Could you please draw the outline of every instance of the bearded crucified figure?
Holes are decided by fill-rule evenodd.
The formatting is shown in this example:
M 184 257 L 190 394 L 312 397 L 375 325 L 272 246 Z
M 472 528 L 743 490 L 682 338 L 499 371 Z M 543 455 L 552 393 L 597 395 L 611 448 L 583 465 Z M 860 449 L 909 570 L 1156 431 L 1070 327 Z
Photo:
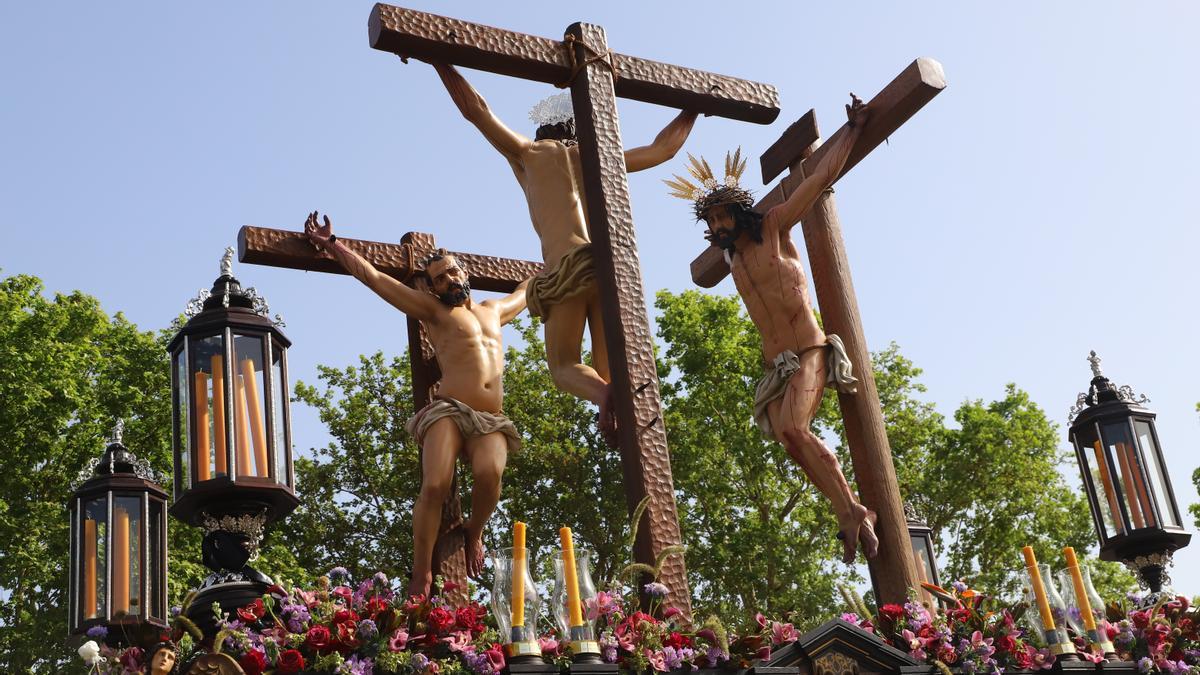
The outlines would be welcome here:
M 753 210 L 754 198 L 737 183 L 746 166 L 740 155 L 726 156 L 725 181 L 718 183 L 706 161 L 692 159 L 688 169 L 699 185 L 678 176 L 668 183 L 673 195 L 693 202 L 695 217 L 707 223 L 706 239 L 724 250 L 739 294 L 762 337 L 766 374 L 755 390 L 754 417 L 763 434 L 780 442 L 818 489 L 831 501 L 839 523 L 845 562 L 853 562 L 858 541 L 862 542 L 866 558 L 874 558 L 879 544 L 873 529 L 875 514 L 858 503 L 843 474 L 837 457 L 810 428 L 826 384 L 848 394 L 855 391 L 851 365 L 839 337 L 825 334 L 816 321 L 800 256 L 789 232 L 838 176 L 868 117 L 868 108 L 854 95 L 847 109 L 852 132 L 843 136 L 785 201 L 761 215 Z
M 422 449 L 421 490 L 413 508 L 414 560 L 408 595 L 427 595 L 432 581 L 432 555 L 439 528 L 442 506 L 449 492 L 457 459 L 461 456 L 470 464 L 473 476 L 470 516 L 463 527 L 468 575 L 477 579 L 483 570 L 482 531 L 497 504 L 507 455 L 521 446 L 514 424 L 502 413 L 504 356 L 500 329 L 525 308 L 527 279 L 512 293 L 499 299 L 476 302 L 471 298 L 467 273 L 451 254 L 438 253 L 425 260 L 424 275 L 417 280 L 424 290 L 415 290 L 376 270 L 369 262 L 336 240 L 328 215 L 320 226 L 315 211 L 305 223 L 305 233 L 315 246 L 331 255 L 350 273 L 407 316 L 419 320 L 426 329 L 442 373 L 434 400 L 411 418 L 406 427 Z
M 529 116 L 539 125 L 533 140 L 511 130 L 493 114 L 485 101 L 451 64 L 432 63 L 455 104 L 461 112 L 507 160 L 525 194 L 533 226 L 540 239 L 545 270 L 533 279 L 528 291 L 529 314 L 543 318 L 548 367 L 557 388 L 598 405 L 600 412 L 600 429 L 611 444 L 615 439 L 608 361 L 599 300 L 594 275 L 590 240 L 586 222 L 579 150 L 575 138 L 573 111 L 568 92 L 548 98 L 533 109 Z M 697 114 L 683 111 L 661 131 L 650 145 L 625 151 L 626 172 L 645 170 L 667 161 L 677 153 L 692 129 Z M 585 325 L 591 330 L 592 366 L 582 363 L 582 342 Z

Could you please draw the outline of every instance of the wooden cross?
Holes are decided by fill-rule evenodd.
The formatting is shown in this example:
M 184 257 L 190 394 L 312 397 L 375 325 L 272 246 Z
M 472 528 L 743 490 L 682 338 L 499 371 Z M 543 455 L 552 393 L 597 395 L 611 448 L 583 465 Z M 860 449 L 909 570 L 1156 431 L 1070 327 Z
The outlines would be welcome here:
M 853 286 L 837 213 L 830 189 L 801 220 L 816 293 L 826 331 L 840 335 L 859 378 L 857 394 L 838 394 L 855 476 L 863 504 L 878 515 L 876 530 L 880 540 L 879 554 L 868 563 L 879 603 L 904 603 L 909 588 L 917 588 L 918 582 L 903 507 Z M 940 63 L 924 57 L 911 64 L 868 103 L 870 117 L 847 160 L 838 179 L 887 138 L 947 85 Z M 790 173 L 754 206 L 761 214 L 784 201 L 806 176 L 808 167 L 816 165 L 832 142 L 850 131 L 846 125 L 838 130 L 826 145 L 820 145 L 814 111 L 810 111 L 788 129 L 760 158 L 764 185 L 790 167 Z M 713 287 L 730 272 L 721 249 L 711 246 L 691 263 L 693 281 L 704 288 Z
M 246 226 L 241 229 L 238 238 L 240 262 L 278 267 L 343 274 L 348 272 L 334 259 L 319 255 L 305 235 L 299 232 Z M 443 505 L 438 537 L 433 554 L 433 569 L 435 574 L 458 585 L 458 590 L 442 594 L 456 605 L 466 604 L 466 565 L 463 540 L 461 534 L 462 516 L 456 469 L 447 500 Z M 399 245 L 338 237 L 339 241 L 363 257 L 381 272 L 410 285 L 414 274 L 420 271 L 420 261 L 437 250 L 433 235 L 411 231 L 403 236 Z M 519 283 L 541 271 L 542 263 L 472 254 L 450 252 L 466 268 L 472 289 L 508 293 L 514 291 Z M 441 372 L 424 328 L 418 320 L 407 318 L 414 411 L 419 410 L 429 403 L 433 386 L 441 379 Z
M 662 549 L 681 543 L 652 340 L 644 297 L 615 98 L 620 97 L 767 125 L 778 116 L 778 94 L 772 86 L 609 52 L 603 28 L 580 22 L 568 27 L 562 42 L 377 3 L 368 21 L 371 47 L 406 57 L 418 57 L 571 88 L 582 168 L 588 220 L 609 356 L 625 493 L 630 513 L 645 496 L 650 500 L 635 545 L 635 559 L 651 565 Z M 682 556 L 671 556 L 665 564 L 661 579 L 669 589 L 667 601 L 690 617 L 690 596 Z

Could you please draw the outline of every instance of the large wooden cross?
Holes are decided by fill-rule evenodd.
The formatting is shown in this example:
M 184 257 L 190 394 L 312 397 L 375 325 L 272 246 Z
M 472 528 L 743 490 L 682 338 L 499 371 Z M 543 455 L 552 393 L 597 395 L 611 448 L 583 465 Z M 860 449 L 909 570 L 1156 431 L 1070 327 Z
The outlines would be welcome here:
M 287 268 L 343 274 L 348 273 L 337 261 L 317 253 L 304 234 L 300 232 L 245 226 L 238 232 L 240 262 Z M 461 535 L 462 515 L 456 472 L 447 500 L 443 505 L 441 521 L 433 555 L 433 568 L 436 575 L 457 584 L 458 590 L 442 593 L 456 604 L 466 603 L 466 569 L 464 543 Z M 380 271 L 404 283 L 411 283 L 415 273 L 420 271 L 420 262 L 438 249 L 433 236 L 425 233 L 411 232 L 404 235 L 399 245 L 338 237 L 340 241 L 367 260 Z M 470 285 L 473 289 L 509 293 L 522 281 L 542 271 L 542 263 L 465 253 L 451 252 L 468 271 Z M 408 329 L 412 393 L 415 411 L 429 403 L 433 386 L 440 380 L 441 374 L 433 349 L 420 322 L 408 317 Z
M 858 392 L 838 396 L 861 502 L 878 515 L 879 554 L 869 565 L 879 602 L 903 603 L 909 588 L 916 588 L 918 582 L 902 502 L 856 299 L 838 217 L 830 189 L 801 220 L 814 285 L 825 329 L 842 337 L 848 354 L 857 369 Z M 839 178 L 888 137 L 947 85 L 940 63 L 924 57 L 915 61 L 867 103 L 871 115 L 849 156 Z M 814 111 L 810 111 L 788 129 L 760 158 L 764 185 L 789 168 L 789 174 L 754 206 L 761 214 L 784 201 L 838 137 L 850 131 L 846 125 L 839 129 L 825 146 L 820 144 Z M 690 264 L 694 282 L 703 287 L 713 287 L 730 272 L 722 250 L 711 246 Z
M 630 512 L 647 495 L 650 501 L 635 544 L 635 559 L 652 563 L 660 550 L 681 543 L 653 348 L 630 207 L 622 143 L 615 100 L 616 96 L 766 125 L 778 117 L 778 94 L 772 86 L 609 52 L 603 28 L 582 22 L 570 25 L 562 41 L 542 38 L 378 3 L 369 18 L 370 46 L 406 57 L 418 57 L 571 88 L 587 206 L 588 228 L 591 236 L 615 401 L 624 488 Z M 669 589 L 668 602 L 690 616 L 690 596 L 682 555 L 668 558 L 661 577 Z

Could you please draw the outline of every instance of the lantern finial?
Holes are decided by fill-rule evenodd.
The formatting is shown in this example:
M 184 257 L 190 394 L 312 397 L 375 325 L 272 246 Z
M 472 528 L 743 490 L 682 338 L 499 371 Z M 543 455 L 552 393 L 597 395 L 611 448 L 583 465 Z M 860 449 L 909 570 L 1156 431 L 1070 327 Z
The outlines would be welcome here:
M 232 276 L 232 266 L 235 250 L 231 245 L 225 249 L 221 262 L 220 269 L 221 276 Z
M 1087 360 L 1089 361 L 1091 368 L 1094 377 L 1102 377 L 1102 374 L 1100 366 L 1101 360 L 1096 353 L 1095 350 L 1092 350 Z
M 111 432 L 109 444 L 123 445 L 123 435 L 125 424 L 123 418 L 118 418 Z

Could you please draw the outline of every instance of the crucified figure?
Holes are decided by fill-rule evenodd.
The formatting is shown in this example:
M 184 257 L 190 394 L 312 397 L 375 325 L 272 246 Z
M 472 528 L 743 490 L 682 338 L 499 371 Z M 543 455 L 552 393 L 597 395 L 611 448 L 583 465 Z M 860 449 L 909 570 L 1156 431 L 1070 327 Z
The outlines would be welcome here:
M 615 419 L 613 415 L 607 353 L 586 219 L 579 150 L 576 144 L 573 113 L 568 92 L 540 102 L 529 115 L 539 125 L 532 140 L 510 129 L 494 115 L 483 98 L 452 65 L 434 62 L 434 66 L 457 108 L 507 160 L 525 194 L 533 227 L 540 239 L 545 271 L 534 278 L 528 290 L 529 311 L 544 320 L 547 363 L 556 387 L 599 406 L 600 429 L 611 444 L 615 442 Z M 651 144 L 624 152 L 627 173 L 652 168 L 674 157 L 692 129 L 697 114 L 683 111 L 661 131 Z M 582 363 L 582 342 L 585 325 L 589 328 L 592 345 L 592 365 Z
M 738 292 L 762 338 L 766 372 L 755 391 L 754 417 L 763 434 L 780 442 L 818 489 L 831 501 L 838 519 L 845 563 L 853 562 L 858 542 L 862 542 L 866 558 L 874 558 L 879 547 L 874 528 L 875 514 L 859 503 L 847 482 L 835 453 L 810 429 L 826 384 L 848 394 L 855 391 L 851 365 L 839 337 L 825 334 L 817 322 L 810 300 L 802 262 L 789 233 L 837 177 L 869 116 L 868 108 L 854 95 L 846 107 L 853 133 L 845 134 L 785 201 L 761 215 L 753 210 L 754 197 L 737 183 L 746 165 L 739 153 L 726 157 L 724 181 L 718 182 L 706 161 L 693 159 L 688 169 L 699 185 L 678 176 L 667 182 L 675 195 L 693 202 L 695 217 L 707 223 L 706 239 L 725 251 Z
M 315 212 L 309 216 L 304 229 L 310 241 L 393 306 L 424 324 L 442 372 L 433 401 L 414 415 L 406 426 L 422 449 L 421 490 L 413 508 L 414 560 L 408 595 L 427 595 L 432 581 L 432 556 L 444 503 L 452 483 L 456 461 L 461 455 L 470 465 L 473 477 L 470 516 L 463 526 L 468 575 L 477 579 L 483 570 L 482 531 L 497 504 L 507 455 L 521 446 L 514 424 L 502 413 L 504 356 L 500 329 L 526 307 L 527 280 L 504 298 L 475 302 L 471 297 L 467 273 L 451 254 L 436 253 L 425 260 L 423 276 L 417 279 L 422 290 L 413 289 L 376 270 L 370 263 L 336 239 L 328 215 L 320 226 Z

